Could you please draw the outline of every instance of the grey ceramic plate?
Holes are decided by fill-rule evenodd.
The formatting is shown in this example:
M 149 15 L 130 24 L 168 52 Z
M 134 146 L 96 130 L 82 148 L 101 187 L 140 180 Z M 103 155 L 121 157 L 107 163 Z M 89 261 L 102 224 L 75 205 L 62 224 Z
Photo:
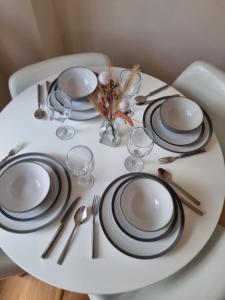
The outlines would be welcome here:
M 57 202 L 44 214 L 38 218 L 37 218 L 24 222 L 13 220 L 7 217 L 1 212 L 0 215 L 0 227 L 8 231 L 19 233 L 27 233 L 36 231 L 47 226 L 56 220 L 64 211 L 66 207 L 70 197 L 71 191 L 71 182 L 70 177 L 67 171 L 63 165 L 58 161 L 52 157 L 48 155 L 40 153 L 26 153 L 28 154 L 23 154 L 15 157 L 8 161 L 0 167 L 0 177 L 4 169 L 11 165 L 19 162 L 28 159 L 41 162 L 47 164 L 58 171 L 62 184 L 62 188 L 59 195 Z
M 112 202 L 113 196 L 120 183 L 125 179 L 132 175 L 130 174 L 125 174 L 116 179 L 107 187 L 102 196 L 99 209 L 99 216 L 101 225 L 104 232 L 107 238 L 113 246 L 123 253 L 129 256 L 140 259 L 151 259 L 159 257 L 164 255 L 173 249 L 176 245 L 180 239 L 182 235 L 184 227 L 184 215 L 183 208 L 178 198 L 176 199 L 178 206 L 179 210 L 178 217 L 177 221 L 173 229 L 168 236 L 163 239 L 156 241 L 152 242 L 140 241 L 134 239 L 123 232 L 118 226 L 114 218 L 112 211 Z M 136 176 L 149 175 L 145 173 L 132 173 Z
M 95 118 L 99 116 L 99 112 L 98 112 L 94 109 L 92 104 L 86 99 L 83 99 L 83 102 L 80 98 L 78 101 L 72 101 L 72 114 L 70 119 L 74 120 L 83 121 Z M 57 88 L 57 79 L 55 79 L 50 86 L 48 92 L 49 93 Z
M 44 214 L 48 212 L 48 211 L 56 202 L 59 198 L 58 197 L 61 191 L 61 180 L 58 172 L 55 167 L 53 168 L 49 165 L 45 163 L 43 163 L 38 160 L 35 161 L 35 162 L 44 166 L 50 176 L 50 190 L 44 202 L 39 205 L 39 206 L 27 212 L 19 213 L 14 213 L 7 210 L 1 207 L 0 208 L 0 212 L 2 212 L 7 217 L 17 221 L 25 221 L 34 219 L 40 217 Z M 32 161 L 34 160 L 27 159 L 22 161 Z
M 212 123 L 207 113 L 202 109 L 204 114 L 204 131 L 203 133 L 197 141 L 189 145 L 182 146 L 178 145 L 173 145 L 165 141 L 155 134 L 154 138 L 154 142 L 161 147 L 172 152 L 181 153 L 188 153 L 202 148 L 206 146 L 209 142 L 211 138 L 213 130 Z M 152 114 L 155 108 L 159 105 L 166 100 L 156 100 L 149 104 L 145 110 L 143 117 L 143 122 L 144 126 L 148 128 L 154 132 L 152 122 Z
M 118 187 L 117 188 L 113 196 L 112 206 L 112 210 L 114 218 L 117 224 L 124 233 L 135 239 L 142 241 L 156 241 L 165 238 L 173 229 L 177 221 L 178 213 L 178 207 L 175 196 L 174 198 L 172 193 L 171 195 L 173 199 L 174 207 L 174 209 L 173 217 L 169 225 L 168 226 L 156 232 L 147 232 L 136 228 L 129 223 L 124 216 L 121 209 L 120 202 L 121 195 L 124 189 L 127 185 L 129 183 L 140 178 L 138 175 L 138 177 L 133 175 L 131 175 L 131 176 L 122 181 Z M 142 176 L 141 178 L 146 178 L 146 177 Z M 147 178 L 152 179 L 152 177 L 148 177 Z
M 203 124 L 195 130 L 190 132 L 181 133 L 172 131 L 166 127 L 164 125 L 161 120 L 160 115 L 160 105 L 159 105 L 153 110 L 151 118 L 152 128 L 156 135 L 158 135 L 161 139 L 170 144 L 180 146 L 190 145 L 196 142 L 202 135 L 204 131 L 204 124 Z

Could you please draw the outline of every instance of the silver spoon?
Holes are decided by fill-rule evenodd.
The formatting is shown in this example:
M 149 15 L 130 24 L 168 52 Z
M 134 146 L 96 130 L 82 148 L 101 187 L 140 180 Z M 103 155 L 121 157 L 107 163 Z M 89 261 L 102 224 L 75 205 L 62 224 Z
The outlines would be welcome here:
M 135 99 L 137 102 L 141 102 L 142 103 L 146 101 L 148 97 L 156 94 L 164 90 L 165 89 L 166 89 L 170 86 L 166 84 L 166 85 L 163 86 L 155 90 L 150 92 L 146 95 L 145 96 L 143 95 L 136 96 Z
M 188 201 L 180 195 L 178 195 L 181 202 L 192 210 L 196 213 L 201 216 L 204 215 L 204 212 L 190 202 Z M 168 183 L 173 184 L 175 184 L 171 181 L 167 181 L 166 179 L 168 179 L 165 175 L 163 171 L 161 171 L 165 169 L 159 168 L 158 170 L 158 174 L 159 178 L 160 178 Z M 181 187 L 182 191 L 185 191 L 182 189 Z M 177 184 L 176 186 L 178 187 Z M 200 203 L 198 200 L 197 201 Z
M 61 265 L 62 264 L 69 249 L 71 245 L 71 243 L 73 236 L 77 233 L 79 226 L 87 220 L 87 208 L 84 206 L 80 206 L 75 213 L 74 218 L 74 222 L 75 224 L 73 229 L 62 251 L 58 259 L 57 264 Z
M 146 105 L 152 103 L 153 101 L 157 101 L 171 98 L 176 97 L 183 97 L 179 94 L 175 94 L 171 95 L 168 95 L 156 98 L 142 102 L 136 102 L 136 105 Z
M 37 94 L 38 108 L 34 113 L 35 118 L 40 119 L 44 117 L 45 115 L 45 111 L 41 109 L 41 86 L 39 83 L 37 86 Z
M 172 174 L 164 169 L 159 167 L 158 172 L 159 177 L 168 183 L 173 185 L 174 187 L 178 189 L 184 194 L 195 204 L 199 206 L 202 203 L 198 200 L 188 192 L 181 187 L 172 180 Z

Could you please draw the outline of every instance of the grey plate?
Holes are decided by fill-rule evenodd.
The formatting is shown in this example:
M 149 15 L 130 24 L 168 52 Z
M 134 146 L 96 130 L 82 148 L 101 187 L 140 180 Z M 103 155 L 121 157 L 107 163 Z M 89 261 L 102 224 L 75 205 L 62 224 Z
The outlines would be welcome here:
M 99 116 L 100 115 L 93 107 L 93 106 L 88 100 L 84 99 L 83 100 L 83 101 L 83 103 L 81 99 L 74 101 L 73 99 L 72 104 L 72 114 L 70 119 L 74 120 L 83 121 L 95 118 Z M 48 93 L 49 93 L 54 90 L 56 90 L 57 84 L 57 79 L 55 79 L 51 84 L 49 88 Z
M 202 148 L 206 146 L 209 142 L 211 138 L 213 130 L 212 123 L 207 113 L 202 109 L 202 110 L 204 114 L 204 132 L 196 142 L 190 145 L 181 146 L 179 145 L 173 145 L 161 139 L 159 136 L 155 135 L 154 138 L 154 142 L 160 146 L 161 147 L 172 152 L 181 153 L 188 153 Z M 145 110 L 143 117 L 143 122 L 144 126 L 148 128 L 154 132 L 152 124 L 152 114 L 155 108 L 165 100 L 156 100 L 149 104 Z
M 125 174 L 116 179 L 107 187 L 102 196 L 99 209 L 99 216 L 101 225 L 104 232 L 107 238 L 113 246 L 123 253 L 129 256 L 140 259 L 151 259 L 159 257 L 164 255 L 170 251 L 176 246 L 182 235 L 184 227 L 184 213 L 183 208 L 178 197 L 176 200 L 179 208 L 179 212 L 177 221 L 173 229 L 169 235 L 163 239 L 156 241 L 152 242 L 140 241 L 134 239 L 126 234 L 120 229 L 115 221 L 112 211 L 112 200 L 115 190 L 124 179 L 128 178 L 132 174 Z M 145 173 L 133 173 L 134 176 L 149 176 L 149 174 Z M 176 196 L 176 194 L 168 185 L 168 189 L 170 189 Z
M 10 218 L 17 221 L 25 221 L 34 219 L 39 217 L 48 212 L 48 211 L 56 202 L 59 198 L 58 197 L 61 191 L 61 180 L 58 172 L 56 168 L 54 166 L 54 168 L 45 163 L 45 164 L 38 160 L 34 161 L 39 164 L 43 165 L 48 172 L 50 176 L 50 190 L 44 202 L 42 203 L 37 207 L 27 212 L 19 213 L 14 213 L 7 210 L 1 207 L 0 208 L 0 212 L 9 218 Z M 34 160 L 28 159 L 22 161 L 32 161 Z
M 4 169 L 10 165 L 28 159 L 41 162 L 47 164 L 53 168 L 55 168 L 59 174 L 62 184 L 62 188 L 59 195 L 57 202 L 48 210 L 48 212 L 37 218 L 24 222 L 13 220 L 0 213 L 0 227 L 8 231 L 16 233 L 27 233 L 36 231 L 47 226 L 55 221 L 64 211 L 66 207 L 70 197 L 71 191 L 71 182 L 70 177 L 67 171 L 61 163 L 52 157 L 48 155 L 40 153 L 26 153 L 28 154 L 23 154 L 15 157 L 8 161 L 0 167 L 0 176 Z
M 171 130 L 164 126 L 163 122 L 161 121 L 160 112 L 160 105 L 158 105 L 154 110 L 152 113 L 151 118 L 151 122 L 153 130 L 157 136 L 163 140 L 168 143 L 174 145 L 181 146 L 190 145 L 196 142 L 202 135 L 204 131 L 204 124 L 203 124 L 195 130 L 190 132 L 186 132 L 184 133 L 171 131 Z
M 80 112 L 72 110 L 71 118 L 70 119 L 74 120 L 83 121 L 95 118 L 99 116 L 100 115 L 99 112 L 98 112 L 93 109 L 94 110 L 89 110 Z
M 137 240 L 150 242 L 151 241 L 156 241 L 165 238 L 173 229 L 177 221 L 178 213 L 178 206 L 176 201 L 176 197 L 175 199 L 171 193 L 174 205 L 174 213 L 171 221 L 169 225 L 164 228 L 163 229 L 156 232 L 148 232 L 135 228 L 127 221 L 122 212 L 120 204 L 121 195 L 124 189 L 128 183 L 137 179 L 137 176 L 135 176 L 131 175 L 131 176 L 122 181 L 121 183 L 117 188 L 114 194 L 112 204 L 112 209 L 114 218 L 117 224 L 124 233 Z M 148 178 L 152 179 L 153 178 L 148 177 Z M 141 178 L 145 178 L 144 176 Z

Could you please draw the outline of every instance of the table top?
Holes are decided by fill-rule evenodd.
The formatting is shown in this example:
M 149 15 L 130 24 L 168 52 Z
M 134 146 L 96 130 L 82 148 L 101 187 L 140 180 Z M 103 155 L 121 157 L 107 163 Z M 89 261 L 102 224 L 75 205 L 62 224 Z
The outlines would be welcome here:
M 202 209 L 206 214 L 201 217 L 184 207 L 186 220 L 185 227 L 181 240 L 173 250 L 164 256 L 150 260 L 136 259 L 125 255 L 112 246 L 104 234 L 97 218 L 98 226 L 99 258 L 90 260 L 91 234 L 91 218 L 81 227 L 62 266 L 57 265 L 56 261 L 73 225 L 72 218 L 69 222 L 64 233 L 56 245 L 49 258 L 43 260 L 40 256 L 59 224 L 59 220 L 53 224 L 39 231 L 26 234 L 16 234 L 0 229 L 0 246 L 11 259 L 26 271 L 39 279 L 57 287 L 76 292 L 94 294 L 108 294 L 119 293 L 136 289 L 155 283 L 175 273 L 193 259 L 204 246 L 213 232 L 218 221 L 223 206 L 224 196 L 224 183 L 225 179 L 223 158 L 220 147 L 214 134 L 205 153 L 180 160 L 165 167 L 173 173 L 174 180 L 198 198 L 202 203 Z M 93 172 L 95 183 L 91 190 L 82 191 L 74 187 L 76 180 L 72 179 L 72 193 L 71 200 L 81 193 L 82 203 L 90 206 L 94 195 L 97 194 L 101 195 L 109 183 L 114 179 L 127 172 L 124 166 L 124 160 L 127 156 L 126 139 L 129 127 L 121 123 L 122 140 L 118 147 L 112 148 L 99 143 L 99 130 L 102 120 L 98 118 L 87 121 L 65 121 L 69 125 L 73 125 L 76 130 L 76 134 L 71 140 L 61 141 L 55 135 L 56 128 L 60 125 L 58 121 L 42 120 L 37 120 L 32 116 L 37 106 L 36 95 L 37 86 L 33 85 L 14 98 L 0 114 L 0 140 L 5 142 L 1 145 L 0 154 L 3 158 L 18 140 L 27 144 L 20 153 L 35 152 L 42 152 L 53 156 L 65 164 L 65 157 L 68 150 L 73 146 L 81 144 L 87 146 L 93 151 L 95 159 L 95 168 Z M 150 155 L 144 159 L 145 163 L 144 171 L 156 175 L 159 166 L 158 159 L 171 153 L 155 145 Z M 144 94 L 165 84 L 150 75 L 142 74 L 142 86 L 139 94 Z M 135 107 L 135 113 L 133 117 L 136 125 L 141 124 L 144 107 Z M 160 94 L 160 96 L 172 94 L 176 91 L 172 87 Z M 114 72 L 118 73 L 121 69 L 115 67 Z

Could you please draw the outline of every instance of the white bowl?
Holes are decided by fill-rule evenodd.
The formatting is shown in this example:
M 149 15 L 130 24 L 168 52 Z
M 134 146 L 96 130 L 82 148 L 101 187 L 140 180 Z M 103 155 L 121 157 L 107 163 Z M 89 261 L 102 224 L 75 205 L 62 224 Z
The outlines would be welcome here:
M 126 185 L 121 195 L 120 203 L 122 212 L 127 221 L 134 227 L 144 231 L 157 231 L 167 226 L 172 219 L 174 211 L 173 199 L 171 195 L 167 189 L 160 183 L 154 180 L 145 178 L 141 178 L 130 182 Z
M 160 108 L 160 116 L 162 121 L 165 126 L 172 130 L 179 131 L 191 131 L 197 128 L 202 124 L 203 120 L 203 113 L 201 109 L 198 104 L 191 100 L 186 98 L 180 97 L 174 97 L 164 101 Z
M 97 86 L 97 78 L 95 74 L 90 70 L 84 67 L 73 67 L 68 69 L 67 69 L 60 74 L 58 78 L 57 83 L 58 89 L 59 89 L 65 92 L 66 94 L 75 99 L 85 97 L 93 93 Z
M 48 173 L 44 167 L 36 163 L 28 162 L 22 162 L 12 166 L 4 172 L 0 178 L 0 188 L 1 192 L 0 205 L 6 209 L 13 212 L 23 212 L 28 211 L 36 207 L 43 202 L 49 191 L 50 187 L 50 178 Z

